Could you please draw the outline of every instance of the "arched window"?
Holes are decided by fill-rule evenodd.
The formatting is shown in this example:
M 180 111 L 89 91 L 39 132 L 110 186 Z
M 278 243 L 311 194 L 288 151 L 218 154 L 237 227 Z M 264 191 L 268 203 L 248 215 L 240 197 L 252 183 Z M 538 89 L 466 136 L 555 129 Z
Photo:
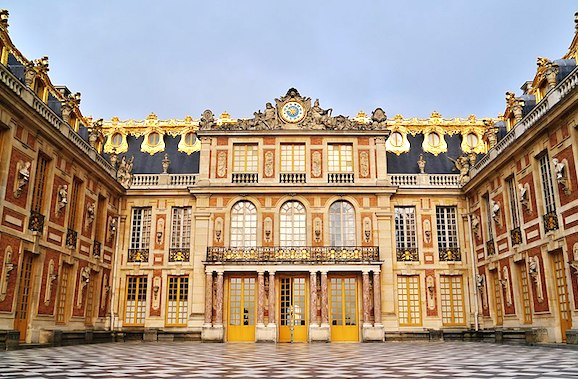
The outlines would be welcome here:
M 332 204 L 329 210 L 329 224 L 330 240 L 331 246 L 356 246 L 355 225 L 355 212 L 353 207 L 349 202 L 343 201 L 337 201 Z
M 300 202 L 294 201 L 288 201 L 281 207 L 280 216 L 280 246 L 305 246 L 307 242 L 306 233 L 306 211 L 304 206 Z
M 257 211 L 255 206 L 249 201 L 240 201 L 233 206 L 231 213 L 231 240 L 230 245 L 234 247 L 255 247 L 257 244 Z

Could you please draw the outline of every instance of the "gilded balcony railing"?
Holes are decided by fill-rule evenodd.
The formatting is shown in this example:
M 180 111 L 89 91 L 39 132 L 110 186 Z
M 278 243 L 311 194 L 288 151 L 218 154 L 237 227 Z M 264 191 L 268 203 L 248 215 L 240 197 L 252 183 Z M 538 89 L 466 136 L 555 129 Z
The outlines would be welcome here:
M 31 213 L 29 221 L 29 230 L 33 231 L 40 232 L 42 233 L 44 226 L 44 224 L 45 216 L 35 211 L 31 211 Z
M 491 239 L 486 242 L 487 256 L 492 256 L 496 254 L 495 244 L 493 239 Z
M 419 261 L 419 257 L 418 250 L 417 248 L 398 248 L 397 247 L 396 252 L 397 261 L 405 262 L 414 261 Z
M 521 227 L 516 227 L 510 231 L 511 241 L 512 241 L 512 245 L 517 245 L 522 243 L 523 242 L 522 237 Z
M 357 246 L 335 247 L 314 247 L 310 246 L 300 247 L 266 247 L 261 246 L 257 247 L 207 247 L 207 262 L 261 263 L 275 262 L 298 263 L 341 263 L 372 262 L 379 261 L 379 248 L 376 246 L 365 247 Z
M 169 262 L 188 262 L 190 259 L 190 248 L 170 248 L 169 251 Z
M 439 257 L 440 261 L 461 261 L 461 253 L 459 248 L 455 247 L 439 247 Z
M 557 213 L 554 211 L 548 213 L 543 216 L 544 227 L 546 232 L 557 230 L 559 227 L 559 223 Z
M 128 262 L 136 262 L 134 263 L 148 262 L 149 258 L 149 250 L 147 249 L 129 249 L 128 252 Z
M 66 246 L 71 249 L 76 249 L 78 237 L 78 232 L 74 230 L 69 228 L 68 230 L 67 228 L 66 241 Z

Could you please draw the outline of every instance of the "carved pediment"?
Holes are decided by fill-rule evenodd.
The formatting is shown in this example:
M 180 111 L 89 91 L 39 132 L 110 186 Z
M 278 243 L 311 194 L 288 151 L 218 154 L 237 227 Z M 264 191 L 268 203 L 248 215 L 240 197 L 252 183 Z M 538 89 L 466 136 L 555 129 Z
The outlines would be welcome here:
M 331 108 L 325 109 L 321 107 L 318 98 L 312 103 L 311 98 L 301 96 L 296 88 L 290 88 L 285 95 L 275 100 L 275 106 L 270 102 L 266 103 L 264 110 L 255 111 L 253 118 L 232 120 L 226 123 L 207 123 L 200 129 L 219 130 L 264 130 L 287 129 L 320 130 L 386 130 L 386 115 L 380 107 L 373 112 L 371 119 L 357 117 L 352 119 L 342 115 L 333 116 Z

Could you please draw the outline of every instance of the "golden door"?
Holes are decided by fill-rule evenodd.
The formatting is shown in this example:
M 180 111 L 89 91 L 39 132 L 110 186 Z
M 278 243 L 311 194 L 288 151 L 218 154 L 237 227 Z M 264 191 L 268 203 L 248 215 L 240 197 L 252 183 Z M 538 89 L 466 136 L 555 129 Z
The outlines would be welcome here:
M 561 250 L 552 255 L 552 261 L 555 273 L 556 287 L 561 332 L 563 341 L 566 341 L 566 331 L 572 327 L 572 322 L 568 296 L 568 292 L 566 278 L 566 272 L 564 266 L 563 254 Z
M 358 310 L 357 305 L 358 301 L 357 296 L 357 279 L 354 277 L 335 277 L 330 279 L 330 317 L 331 341 L 359 341 Z
M 30 316 L 30 304 L 33 287 L 32 279 L 33 277 L 33 255 L 29 253 L 25 253 L 23 259 L 23 263 L 21 275 L 20 277 L 18 298 L 17 299 L 16 312 L 14 324 L 14 328 L 20 331 L 20 341 L 25 341 L 26 339 L 28 324 Z
M 229 294 L 228 298 L 229 302 L 228 308 L 229 312 L 228 317 L 228 341 L 255 341 L 255 326 L 256 310 L 255 303 L 256 281 L 254 277 L 232 277 L 229 281 Z
M 307 342 L 308 317 L 307 304 L 306 279 L 303 277 L 282 277 L 280 280 L 280 312 L 279 342 Z

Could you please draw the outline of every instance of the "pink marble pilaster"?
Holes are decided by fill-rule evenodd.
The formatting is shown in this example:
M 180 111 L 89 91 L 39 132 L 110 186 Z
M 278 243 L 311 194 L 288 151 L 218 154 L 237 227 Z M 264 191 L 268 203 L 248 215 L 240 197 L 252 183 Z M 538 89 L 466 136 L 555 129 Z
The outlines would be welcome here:
M 258 285 L 257 308 L 257 325 L 261 325 L 261 327 L 264 323 L 264 295 L 265 297 L 264 290 L 264 272 L 260 271 L 259 273 L 258 271 Z
M 373 271 L 373 276 L 374 306 L 374 324 L 381 324 L 381 290 L 380 271 Z
M 275 289 L 275 272 L 270 271 L 269 274 L 269 294 L 268 292 L 269 300 L 269 324 L 275 324 L 276 322 L 275 312 L 276 306 L 275 302 L 276 298 Z
M 216 311 L 215 324 L 221 326 L 223 323 L 223 304 L 224 300 L 223 299 L 224 277 L 223 272 L 217 272 L 217 282 L 216 305 Z
M 327 272 L 321 271 L 321 323 L 325 325 L 329 324 L 328 313 L 328 281 Z
M 362 271 L 362 290 L 363 312 L 363 323 L 366 324 L 370 323 L 370 317 L 369 308 L 370 298 L 369 275 L 369 271 Z
M 205 289 L 205 321 L 204 321 L 206 325 L 210 326 L 212 322 L 212 313 L 213 307 L 212 303 L 213 297 L 213 279 L 212 272 L 206 272 Z
M 317 275 L 316 271 L 311 271 L 310 274 L 310 325 L 318 325 L 317 312 Z

